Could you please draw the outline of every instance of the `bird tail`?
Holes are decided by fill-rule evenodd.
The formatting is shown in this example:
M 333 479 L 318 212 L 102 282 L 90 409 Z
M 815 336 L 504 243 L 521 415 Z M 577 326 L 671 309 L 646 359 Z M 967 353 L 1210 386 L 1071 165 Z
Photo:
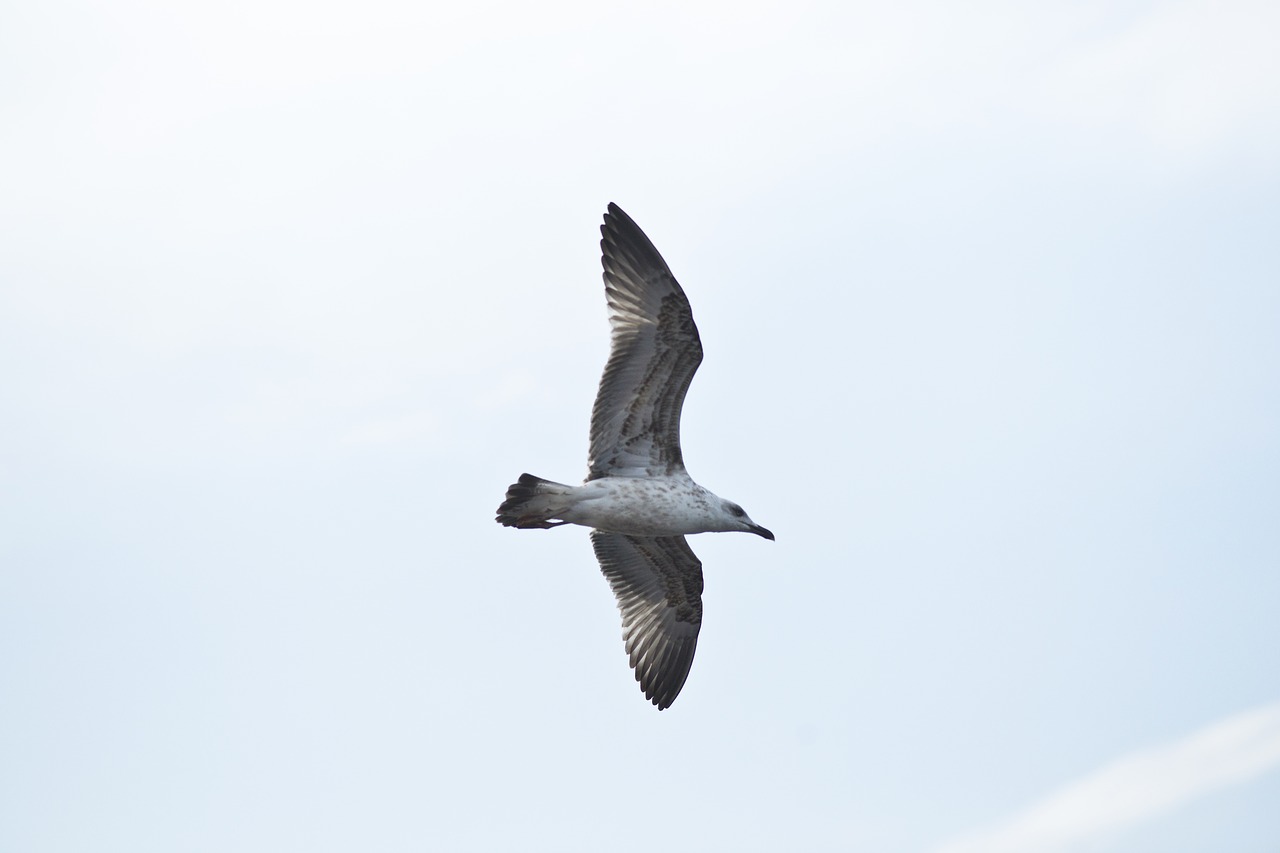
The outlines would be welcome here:
M 571 507 L 574 487 L 547 480 L 525 473 L 507 491 L 505 500 L 498 509 L 496 521 L 505 526 L 527 529 L 535 528 L 545 529 L 568 523 L 563 521 L 554 522 L 550 521 L 559 517 Z

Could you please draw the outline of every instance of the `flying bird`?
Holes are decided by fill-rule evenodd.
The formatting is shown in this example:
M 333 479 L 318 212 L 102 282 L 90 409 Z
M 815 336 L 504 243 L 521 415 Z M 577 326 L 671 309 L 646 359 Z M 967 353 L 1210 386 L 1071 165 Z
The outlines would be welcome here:
M 610 202 L 601 230 L 603 276 L 611 329 L 611 348 L 592 412 L 587 477 L 582 486 L 564 485 L 524 473 L 508 490 L 495 519 L 506 527 L 545 529 L 571 523 L 589 527 L 596 556 L 621 610 L 625 648 L 643 694 L 661 710 L 669 707 L 683 687 L 691 667 L 701 624 L 703 579 L 701 563 L 686 541 L 687 533 L 745 531 L 773 540 L 773 533 L 752 521 L 740 505 L 719 497 L 693 481 L 683 463 L 679 432 L 682 402 L 704 354 L 688 299 L 651 241 L 626 213 Z

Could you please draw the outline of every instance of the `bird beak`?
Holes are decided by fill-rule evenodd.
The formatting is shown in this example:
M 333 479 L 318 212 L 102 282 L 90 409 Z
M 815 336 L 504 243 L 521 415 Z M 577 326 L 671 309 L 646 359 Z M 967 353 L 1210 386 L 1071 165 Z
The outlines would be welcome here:
M 748 531 L 753 533 L 774 542 L 775 538 L 773 533 L 764 527 L 757 525 L 752 525 Z

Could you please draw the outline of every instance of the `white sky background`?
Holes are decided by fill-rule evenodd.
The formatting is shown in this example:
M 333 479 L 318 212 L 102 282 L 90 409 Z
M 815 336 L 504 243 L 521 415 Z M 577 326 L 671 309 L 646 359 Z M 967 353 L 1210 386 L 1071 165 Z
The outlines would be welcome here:
M 1280 776 L 1274 725 L 1254 741 L 1195 737 L 1273 714 L 1280 695 L 1280 195 L 1280 13 L 1273 3 L 686 4 L 49 4 L 6 7 L 0 49 L 0 849 L 29 851 L 934 850 L 1002 838 L 1117 765 L 1205 780 L 1114 821 L 1103 798 L 1077 797 L 1074 827 L 1020 850 L 1272 851 L 1280 841 Z M 652 237 L 689 293 L 708 354 L 686 404 L 685 451 L 693 475 L 778 533 L 778 542 L 707 534 L 693 542 L 707 569 L 706 621 L 692 675 L 676 705 L 660 715 L 642 699 L 624 662 L 617 614 L 583 531 L 514 532 L 492 523 L 505 486 L 522 471 L 572 482 L 584 472 L 587 418 L 608 345 L 596 231 L 609 200 L 619 202 Z

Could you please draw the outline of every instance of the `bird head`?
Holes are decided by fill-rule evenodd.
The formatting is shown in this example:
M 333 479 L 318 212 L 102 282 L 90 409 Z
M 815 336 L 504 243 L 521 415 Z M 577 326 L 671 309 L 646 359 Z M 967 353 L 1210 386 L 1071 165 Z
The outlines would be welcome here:
M 773 533 L 764 527 L 754 523 L 739 504 L 725 500 L 723 504 L 723 509 L 728 518 L 731 525 L 726 530 L 750 532 L 772 541 L 776 538 Z

